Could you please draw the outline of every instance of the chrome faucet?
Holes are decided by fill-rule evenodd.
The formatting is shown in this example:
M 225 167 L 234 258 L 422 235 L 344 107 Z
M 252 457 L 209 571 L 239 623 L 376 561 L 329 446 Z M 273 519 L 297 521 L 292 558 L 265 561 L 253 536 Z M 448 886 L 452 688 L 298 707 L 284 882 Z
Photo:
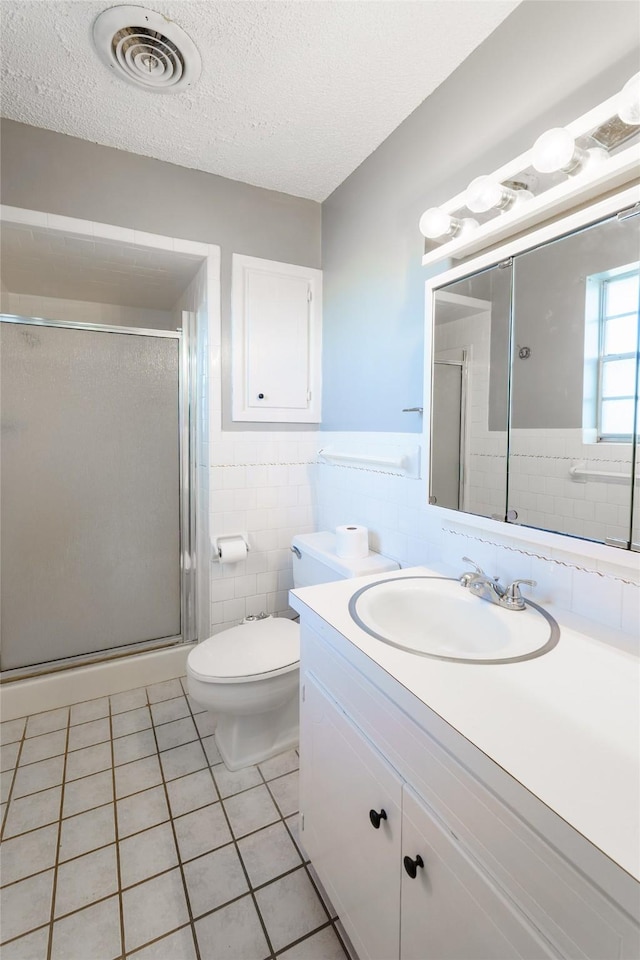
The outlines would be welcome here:
M 459 581 L 463 587 L 468 588 L 473 581 L 478 577 L 484 577 L 485 574 L 481 567 L 468 557 L 462 557 L 463 561 L 470 564 L 474 567 L 474 571 L 469 571 L 465 572 L 459 577 Z
M 520 592 L 519 584 L 525 584 L 535 588 L 537 581 L 525 579 L 516 579 L 506 588 L 503 595 L 499 601 L 500 605 L 511 610 L 521 610 L 525 609 L 526 603 Z
M 498 577 L 490 577 L 473 561 L 467 557 L 462 557 L 465 562 L 472 564 L 474 571 L 467 571 L 462 574 L 459 579 L 462 586 L 470 590 L 474 595 L 510 610 L 525 610 L 526 603 L 520 592 L 519 584 L 527 584 L 535 588 L 536 581 L 521 579 L 516 579 L 506 587 L 501 584 Z

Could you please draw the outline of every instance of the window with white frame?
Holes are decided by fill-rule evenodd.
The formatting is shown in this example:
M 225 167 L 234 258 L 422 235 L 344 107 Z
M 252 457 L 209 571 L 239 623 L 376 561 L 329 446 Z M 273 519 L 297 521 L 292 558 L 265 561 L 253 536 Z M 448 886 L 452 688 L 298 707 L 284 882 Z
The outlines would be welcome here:
M 640 264 L 632 264 L 589 279 L 597 282 L 599 331 L 597 421 L 597 437 L 598 441 L 621 442 L 630 442 L 633 436 L 636 411 L 639 322 L 640 278 Z

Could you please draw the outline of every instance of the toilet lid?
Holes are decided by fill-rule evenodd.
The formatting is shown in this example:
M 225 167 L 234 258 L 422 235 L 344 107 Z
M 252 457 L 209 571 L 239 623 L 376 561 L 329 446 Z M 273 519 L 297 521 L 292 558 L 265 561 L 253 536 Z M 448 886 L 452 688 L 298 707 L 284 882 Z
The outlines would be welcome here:
M 297 665 L 300 658 L 299 625 L 286 618 L 270 618 L 239 625 L 224 631 L 200 643 L 189 654 L 188 665 L 193 677 L 206 682 L 237 682 L 271 674 L 283 673 Z

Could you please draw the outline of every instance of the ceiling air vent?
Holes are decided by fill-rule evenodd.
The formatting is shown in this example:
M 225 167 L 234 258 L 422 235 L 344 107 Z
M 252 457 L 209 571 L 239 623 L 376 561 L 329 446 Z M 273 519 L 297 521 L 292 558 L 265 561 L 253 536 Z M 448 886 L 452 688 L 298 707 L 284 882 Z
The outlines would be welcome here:
M 93 38 L 96 49 L 102 61 L 123 80 L 152 91 L 164 93 L 176 93 L 181 92 L 196 82 L 201 72 L 200 55 L 190 37 L 174 22 L 155 12 L 133 5 L 123 5 L 107 9 L 97 17 L 93 27 Z

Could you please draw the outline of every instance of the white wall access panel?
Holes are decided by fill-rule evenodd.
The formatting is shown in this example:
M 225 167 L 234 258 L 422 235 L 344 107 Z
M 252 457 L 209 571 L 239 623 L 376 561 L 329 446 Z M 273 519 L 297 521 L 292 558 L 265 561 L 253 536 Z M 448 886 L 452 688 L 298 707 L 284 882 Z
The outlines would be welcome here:
M 232 418 L 236 421 L 275 422 L 321 422 L 321 348 L 322 274 L 321 270 L 234 254 L 232 272 L 232 328 L 233 362 Z

